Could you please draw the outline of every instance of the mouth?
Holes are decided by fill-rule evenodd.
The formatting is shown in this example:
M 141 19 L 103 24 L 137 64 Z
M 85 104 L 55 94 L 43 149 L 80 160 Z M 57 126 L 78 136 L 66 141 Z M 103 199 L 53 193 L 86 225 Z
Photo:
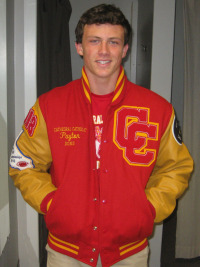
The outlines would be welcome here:
M 96 62 L 102 65 L 105 65 L 111 62 L 110 60 L 97 60 Z

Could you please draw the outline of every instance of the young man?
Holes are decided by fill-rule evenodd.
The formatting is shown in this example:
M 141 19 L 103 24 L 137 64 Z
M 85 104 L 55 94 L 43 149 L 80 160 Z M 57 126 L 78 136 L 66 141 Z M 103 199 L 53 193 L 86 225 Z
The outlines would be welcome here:
M 126 56 L 131 29 L 129 23 L 119 9 L 111 5 L 104 4 L 93 8 L 84 13 L 79 22 L 76 29 L 76 45 L 77 53 L 83 57 L 84 66 L 81 79 L 74 81 L 67 85 L 53 90 L 39 97 L 36 103 L 30 110 L 24 122 L 23 129 L 15 142 L 10 161 L 10 172 L 15 184 L 20 190 L 25 200 L 37 211 L 44 214 L 47 227 L 49 231 L 48 246 L 48 267 L 74 266 L 132 266 L 142 267 L 147 266 L 148 250 L 148 238 L 152 233 L 154 222 L 160 222 L 171 214 L 176 204 L 176 200 L 186 190 L 193 164 L 192 160 L 182 140 L 173 108 L 167 101 L 151 91 L 138 86 L 128 81 L 121 65 L 122 59 Z

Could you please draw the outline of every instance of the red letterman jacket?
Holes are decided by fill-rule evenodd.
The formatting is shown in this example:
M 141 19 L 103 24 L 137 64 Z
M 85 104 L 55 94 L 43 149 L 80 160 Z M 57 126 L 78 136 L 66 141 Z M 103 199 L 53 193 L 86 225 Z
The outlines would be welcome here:
M 151 91 L 138 86 L 128 81 L 121 67 L 113 99 L 104 121 L 101 149 L 100 169 L 98 174 L 96 168 L 94 127 L 92 117 L 90 92 L 88 79 L 83 68 L 82 78 L 72 82 L 65 86 L 54 89 L 38 98 L 36 103 L 30 110 L 24 122 L 23 128 L 14 145 L 10 161 L 10 174 L 26 201 L 39 212 L 44 214 L 47 227 L 49 231 L 48 245 L 53 249 L 95 267 L 100 252 L 103 267 L 108 267 L 121 260 L 140 251 L 147 246 L 147 239 L 152 233 L 154 222 L 161 221 L 171 214 L 176 204 L 176 199 L 184 192 L 188 185 L 188 181 L 193 165 L 191 157 L 182 141 L 173 108 L 166 100 Z

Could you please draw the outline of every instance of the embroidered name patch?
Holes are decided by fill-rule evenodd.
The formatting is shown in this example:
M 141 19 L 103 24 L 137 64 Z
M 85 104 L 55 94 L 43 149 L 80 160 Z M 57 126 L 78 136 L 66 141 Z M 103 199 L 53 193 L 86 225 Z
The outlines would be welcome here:
M 76 126 L 71 126 L 67 127 L 67 126 L 65 127 L 58 127 L 54 128 L 54 133 L 56 133 L 59 138 L 59 139 L 64 141 L 64 145 L 67 146 L 75 146 L 78 140 L 80 140 L 82 136 L 82 133 L 86 133 L 87 129 L 87 128 Z

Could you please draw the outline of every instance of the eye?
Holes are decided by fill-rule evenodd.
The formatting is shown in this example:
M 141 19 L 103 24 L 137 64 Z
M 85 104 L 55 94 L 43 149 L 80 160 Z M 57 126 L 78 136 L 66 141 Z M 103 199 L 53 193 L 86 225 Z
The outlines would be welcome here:
M 116 46 L 119 45 L 119 42 L 115 40 L 111 40 L 109 43 L 112 45 Z
M 99 43 L 99 40 L 97 39 L 92 39 L 88 41 L 90 42 L 89 43 L 95 44 Z

